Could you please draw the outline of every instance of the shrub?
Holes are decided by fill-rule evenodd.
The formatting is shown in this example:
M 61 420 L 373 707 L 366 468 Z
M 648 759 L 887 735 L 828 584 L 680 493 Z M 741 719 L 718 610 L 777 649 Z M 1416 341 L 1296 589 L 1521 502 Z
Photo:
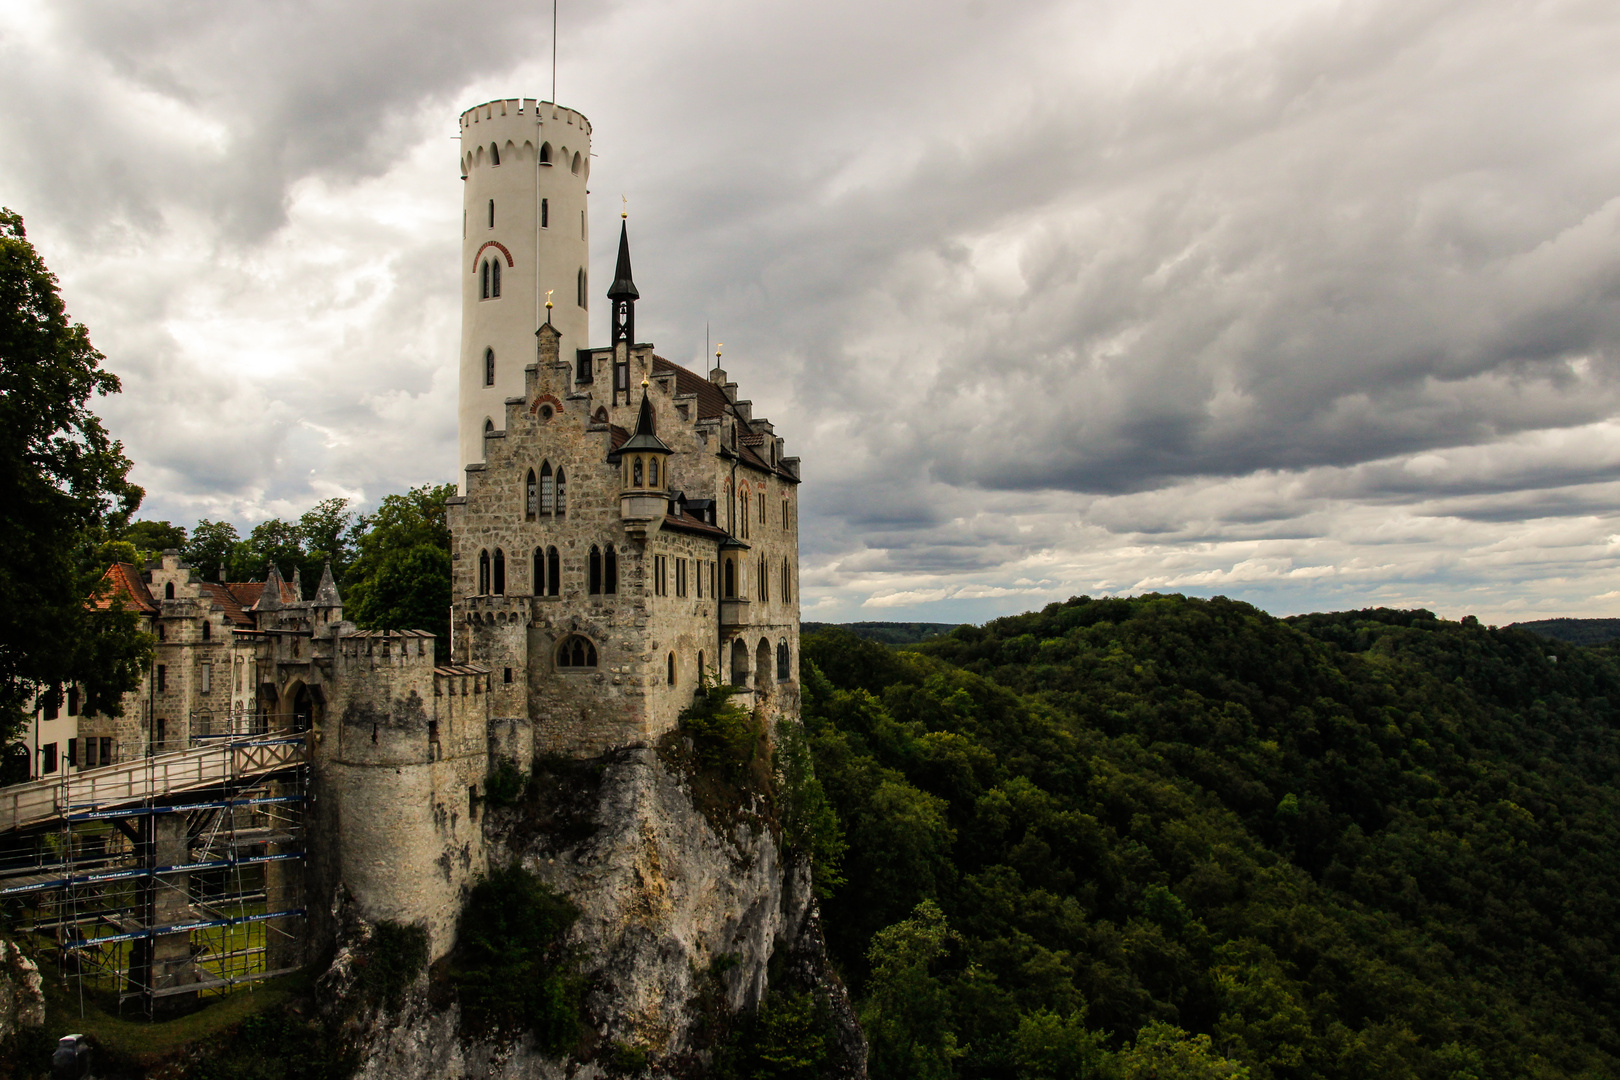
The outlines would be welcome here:
M 574 905 L 519 866 L 495 871 L 474 886 L 461 918 L 456 949 L 452 957 L 451 978 L 460 998 L 463 1026 L 473 1029 L 520 1028 L 534 1032 L 543 1050 L 557 1053 L 573 1047 L 580 1035 L 579 1014 L 583 983 L 562 940 L 579 914 Z

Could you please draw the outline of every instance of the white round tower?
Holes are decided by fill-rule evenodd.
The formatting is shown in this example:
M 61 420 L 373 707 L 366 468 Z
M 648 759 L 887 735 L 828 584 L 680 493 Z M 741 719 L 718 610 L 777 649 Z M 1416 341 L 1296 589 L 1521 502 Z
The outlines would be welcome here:
M 580 112 L 531 99 L 504 99 L 476 106 L 461 115 L 461 168 L 464 179 L 463 312 L 458 418 L 460 466 L 483 462 L 486 424 L 499 431 L 505 427 L 505 399 L 524 394 L 524 368 L 536 361 L 536 331 L 546 320 L 547 291 L 552 293 L 551 321 L 561 333 L 560 356 L 572 359 L 573 350 L 588 347 L 588 226 L 586 188 L 590 165 L 590 124 Z

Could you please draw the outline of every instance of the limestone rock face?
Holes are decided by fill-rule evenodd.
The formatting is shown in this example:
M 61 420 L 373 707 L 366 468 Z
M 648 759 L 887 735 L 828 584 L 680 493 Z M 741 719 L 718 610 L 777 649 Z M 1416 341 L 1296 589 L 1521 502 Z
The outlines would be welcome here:
M 572 767 L 553 797 L 517 811 L 492 812 L 486 821 L 492 867 L 516 860 L 575 903 L 581 913 L 571 932 L 592 987 L 585 1005 L 602 1053 L 615 1044 L 643 1051 L 654 1065 L 651 1076 L 702 1076 L 710 1059 L 705 1038 L 716 1018 L 756 1007 L 769 988 L 769 970 L 827 991 L 837 1023 L 843 1075 L 864 1076 L 865 1046 L 842 987 L 827 967 L 808 869 L 785 862 L 766 820 L 745 808 L 715 825 L 697 807 L 689 781 L 651 749 L 637 747 Z M 584 1078 L 603 1075 L 594 1064 L 544 1058 L 526 1038 L 499 1045 L 458 1038 L 456 1008 L 434 1011 L 423 994 L 413 998 L 405 1015 L 373 1028 L 362 1076 L 370 1080 L 414 1080 L 427 1077 Z
M 45 1019 L 45 1004 L 41 976 L 34 962 L 25 956 L 15 944 L 0 938 L 0 1043 L 11 1038 L 23 1028 L 43 1026 Z

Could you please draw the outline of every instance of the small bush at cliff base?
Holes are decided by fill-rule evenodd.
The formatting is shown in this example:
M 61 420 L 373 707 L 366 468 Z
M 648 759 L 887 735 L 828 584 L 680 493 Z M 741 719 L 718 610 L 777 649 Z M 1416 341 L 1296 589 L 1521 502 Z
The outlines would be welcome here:
M 426 930 L 419 926 L 383 921 L 375 925 L 371 936 L 357 955 L 355 990 L 358 1001 L 368 1006 L 382 1006 L 396 1011 L 403 1002 L 404 995 L 426 966 L 428 958 L 428 942 Z
M 515 760 L 508 756 L 500 756 L 486 777 L 485 792 L 487 804 L 494 807 L 509 807 L 517 804 L 527 788 L 528 777 L 518 766 Z
M 825 997 L 808 990 L 789 991 L 775 990 L 763 1001 L 758 1011 L 742 1020 L 718 1055 L 713 1075 L 719 1080 L 819 1080 L 829 1068 L 829 1044 L 833 1039 L 833 1019 Z
M 463 912 L 450 976 L 460 998 L 463 1030 L 524 1029 L 534 1032 L 543 1050 L 559 1052 L 572 1048 L 580 1036 L 579 1014 L 583 983 L 562 940 L 578 915 L 576 907 L 525 870 L 516 866 L 494 872 L 475 886 Z

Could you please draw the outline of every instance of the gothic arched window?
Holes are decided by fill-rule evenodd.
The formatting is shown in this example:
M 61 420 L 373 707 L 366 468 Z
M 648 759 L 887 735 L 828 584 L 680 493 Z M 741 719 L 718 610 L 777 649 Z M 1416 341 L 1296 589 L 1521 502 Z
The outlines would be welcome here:
M 785 640 L 780 640 L 777 646 L 776 655 L 777 681 L 788 681 L 791 677 L 791 661 L 789 648 Z
M 536 520 L 538 512 L 538 491 L 536 475 L 532 467 L 527 473 L 525 484 L 525 519 L 531 521 Z
M 556 665 L 560 668 L 596 668 L 598 661 L 595 646 L 587 639 L 578 635 L 571 635 L 558 644 Z
M 738 517 L 738 536 L 746 539 L 749 535 L 750 492 L 744 487 L 740 496 L 740 513 Z
M 574 174 L 578 174 L 581 170 L 582 158 L 580 153 L 576 152 L 573 156 L 571 166 L 571 170 Z
M 484 429 L 484 434 L 487 436 L 493 433 L 495 429 L 491 418 L 486 418 Z
M 492 269 L 491 284 L 491 294 L 493 298 L 499 298 L 501 295 L 501 264 L 499 258 L 492 258 L 490 264 Z
M 550 165 L 552 161 L 552 148 L 548 142 L 542 144 L 539 153 L 539 163 L 542 165 Z
M 792 575 L 790 559 L 784 555 L 782 567 L 782 602 L 791 603 L 793 598 L 792 591 Z
M 480 270 L 481 280 L 481 299 L 488 299 L 490 296 L 490 262 L 486 259 L 481 264 Z
M 482 550 L 479 557 L 479 568 L 478 595 L 488 595 L 490 591 L 490 557 L 487 550 Z
M 553 511 L 555 490 L 552 469 L 548 461 L 542 463 L 539 479 L 539 514 L 544 515 L 551 515 Z
M 497 549 L 494 555 L 493 566 L 493 584 L 492 593 L 498 595 L 505 595 L 505 579 L 506 575 L 505 558 L 503 550 Z
M 643 487 L 643 459 L 638 456 L 633 461 L 631 486 L 638 488 Z
M 546 568 L 545 549 L 537 546 L 534 550 L 532 557 L 532 592 L 535 597 L 545 595 L 546 585 Z
M 555 546 L 547 546 L 547 596 L 559 596 L 560 576 L 560 558 L 558 550 Z
M 492 143 L 490 149 L 492 166 L 500 166 L 500 158 L 499 149 L 497 144 Z M 493 224 L 493 218 L 490 223 Z M 493 206 L 493 201 L 490 205 Z
M 484 356 L 485 366 L 484 377 L 486 386 L 495 386 L 496 365 L 495 356 L 492 348 L 486 348 L 485 357 Z
M 589 548 L 588 561 L 588 593 L 593 595 L 600 594 L 602 590 L 602 557 L 600 548 L 594 544 Z
M 610 544 L 605 547 L 603 590 L 605 594 L 616 595 L 618 582 L 618 560 L 615 547 Z
M 651 457 L 648 463 L 648 486 L 656 489 L 659 485 L 659 465 L 657 457 Z
M 555 486 L 555 515 L 561 517 L 566 515 L 566 480 L 563 467 L 559 466 L 556 473 Z
M 758 599 L 763 602 L 769 600 L 767 559 L 765 554 L 761 553 L 759 557 L 758 592 Z

